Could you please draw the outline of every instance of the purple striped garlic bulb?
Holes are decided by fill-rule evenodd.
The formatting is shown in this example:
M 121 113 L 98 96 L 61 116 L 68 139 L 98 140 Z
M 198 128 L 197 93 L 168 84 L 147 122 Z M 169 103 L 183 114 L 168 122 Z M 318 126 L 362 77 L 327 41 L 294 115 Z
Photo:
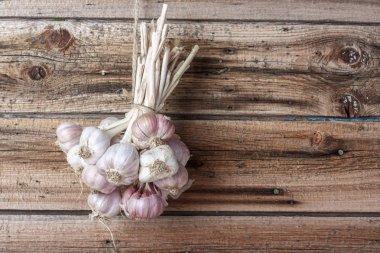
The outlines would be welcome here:
M 92 165 L 86 165 L 83 170 L 82 173 L 81 177 L 83 182 L 92 189 L 98 191 L 102 193 L 108 194 L 114 191 L 117 187 L 117 186 L 111 183 L 102 175 L 98 172 L 98 168 L 96 166 Z
M 94 192 L 90 193 L 88 197 L 88 201 L 87 201 L 90 208 L 92 209 L 94 216 L 99 216 L 109 218 L 116 216 L 120 213 L 120 205 L 121 197 L 120 193 L 118 189 L 109 194 L 106 194 L 98 192 Z
M 188 161 L 190 157 L 190 152 L 188 148 L 185 143 L 181 141 L 179 136 L 177 135 L 173 135 L 171 138 L 166 141 L 167 145 L 172 149 L 179 163 L 185 166 Z
M 178 194 L 182 188 L 186 185 L 189 179 L 188 173 L 186 169 L 183 165 L 180 165 L 178 170 L 177 173 L 172 176 L 155 181 L 154 183 L 159 189 L 163 190 L 168 191 L 170 195 L 174 196 Z
M 161 145 L 154 148 L 147 150 L 140 155 L 140 162 L 139 181 L 143 183 L 151 182 L 159 180 L 174 175 L 179 170 L 179 165 L 172 149 L 167 145 Z
M 117 143 L 108 148 L 102 157 L 98 160 L 97 165 L 100 174 L 105 175 L 108 181 L 116 185 L 129 185 L 133 183 L 138 179 L 139 163 L 139 156 L 137 151 L 134 145 L 130 143 Z
M 169 118 L 161 114 L 146 113 L 138 117 L 134 122 L 132 126 L 132 140 L 135 145 L 140 149 L 144 149 L 150 147 L 155 147 L 164 144 L 164 141 L 170 138 L 174 134 L 175 130 L 174 124 L 170 120 Z
M 80 138 L 80 144 L 79 156 L 84 160 L 86 164 L 90 164 L 91 165 L 95 164 L 98 160 L 104 153 L 110 145 L 110 141 L 111 137 L 105 132 L 96 127 L 90 126 L 92 127 L 85 127 Z
M 158 216 L 162 214 L 166 205 L 167 205 L 166 200 L 162 198 L 160 194 L 153 185 L 148 185 L 143 189 L 136 190 L 133 186 L 129 188 L 124 192 L 122 197 L 121 206 L 125 213 L 127 217 L 134 219 L 135 218 L 153 218 Z
M 63 152 L 67 153 L 71 148 L 79 143 L 79 140 L 82 132 L 82 128 L 78 123 L 68 122 L 64 122 L 58 126 L 56 132 L 57 138 L 57 142 Z

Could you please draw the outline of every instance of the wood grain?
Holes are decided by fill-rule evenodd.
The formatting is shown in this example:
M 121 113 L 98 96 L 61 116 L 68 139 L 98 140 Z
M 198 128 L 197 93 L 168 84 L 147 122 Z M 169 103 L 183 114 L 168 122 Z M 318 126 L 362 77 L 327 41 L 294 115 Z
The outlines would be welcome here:
M 119 252 L 153 252 L 183 252 L 312 252 L 378 252 L 380 248 L 379 238 L 380 228 L 380 218 L 332 217 L 265 217 L 261 216 L 253 217 L 226 217 L 162 217 L 152 220 L 128 221 L 122 218 L 113 220 L 110 225 L 115 237 Z M 5 236 L 0 236 L 0 250 L 6 252 L 39 252 L 43 251 L 48 252 L 113 252 L 110 236 L 103 226 L 98 223 L 89 221 L 87 216 L 29 215 L 1 215 L 0 220 L 0 233 Z
M 236 1 L 222 0 L 211 0 L 213 1 L 199 0 L 186 1 L 184 0 L 169 0 L 161 1 L 141 0 L 139 11 L 141 18 L 156 18 L 161 11 L 163 2 L 168 3 L 169 7 L 168 18 L 173 19 L 208 20 L 237 20 L 241 21 L 246 20 L 271 20 L 284 21 L 288 20 L 330 22 L 332 21 L 345 22 L 372 22 L 379 23 L 378 13 L 380 12 L 380 4 L 375 0 L 357 1 L 352 0 L 344 1 L 335 0 L 321 1 L 309 1 L 305 0 L 289 1 L 285 1 L 280 4 L 275 0 L 240 0 Z M 111 0 L 93 0 L 89 2 L 70 0 L 59 2 L 51 0 L 34 0 L 25 2 L 21 0 L 0 1 L 0 17 L 28 17 L 39 18 L 44 17 L 63 18 L 67 17 L 74 18 L 108 18 L 112 19 L 129 18 L 133 17 L 133 1 Z
M 187 211 L 263 211 L 320 212 L 380 212 L 379 194 L 380 170 L 378 166 L 380 151 L 380 123 L 322 122 L 233 121 L 193 120 L 189 121 L 175 121 L 177 131 L 194 154 L 188 166 L 191 177 L 196 180 L 193 187 L 179 199 L 170 203 L 168 210 Z M 1 191 L 0 209 L 45 210 L 88 210 L 86 203 L 87 189 L 83 196 L 79 197 L 80 187 L 77 179 L 68 168 L 63 155 L 54 145 L 54 129 L 63 119 L 43 119 L 14 118 L 0 120 L 0 165 Z M 72 119 L 89 125 L 100 121 L 95 119 L 83 120 Z M 342 150 L 344 154 L 338 156 L 338 150 Z
M 194 22 L 186 23 L 178 21 L 172 25 L 171 38 L 177 37 L 187 48 L 196 43 L 200 45 L 201 49 L 192 67 L 184 77 L 178 88 L 168 101 L 164 112 L 172 114 L 233 115 L 281 115 L 355 117 L 380 115 L 380 95 L 379 67 L 380 57 L 379 42 L 380 26 L 287 24 L 265 23 L 236 23 Z M 131 100 L 130 87 L 131 23 L 116 21 L 79 21 L 71 20 L 62 22 L 42 20 L 25 21 L 3 20 L 0 24 L 0 86 L 3 92 L 0 101 L 0 111 L 13 113 L 28 112 L 78 113 L 105 112 L 126 112 L 130 107 Z M 349 112 L 350 105 L 343 103 L 348 95 L 357 105 L 355 111 Z

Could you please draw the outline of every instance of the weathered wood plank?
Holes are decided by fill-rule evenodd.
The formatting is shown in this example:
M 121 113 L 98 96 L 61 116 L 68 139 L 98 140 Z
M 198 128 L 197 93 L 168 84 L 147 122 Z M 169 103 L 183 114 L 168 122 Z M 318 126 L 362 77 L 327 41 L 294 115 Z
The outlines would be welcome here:
M 177 130 L 194 154 L 188 166 L 191 177 L 196 180 L 193 187 L 179 199 L 170 203 L 168 210 L 191 211 L 270 211 L 367 212 L 380 212 L 379 192 L 380 184 L 380 171 L 378 164 L 380 153 L 380 123 L 321 122 L 231 121 L 175 121 Z M 63 154 L 54 146 L 54 128 L 63 120 L 57 119 L 2 119 L 0 123 L 0 161 L 0 190 L 2 197 L 0 201 L 0 209 L 71 210 L 87 210 L 85 195 L 79 198 L 80 187 L 78 181 L 71 171 L 67 169 Z M 79 120 L 88 124 L 96 124 L 95 120 Z M 338 156 L 338 150 L 342 150 L 345 154 Z
M 183 252 L 306 252 L 378 252 L 380 248 L 379 238 L 380 230 L 380 219 L 376 217 L 362 218 L 350 217 L 271 217 L 257 216 L 259 217 L 161 217 L 157 219 L 149 220 L 128 221 L 123 218 L 112 220 L 110 226 L 114 234 L 119 252 L 153 252 Z M 110 235 L 104 227 L 98 223 L 89 221 L 87 216 L 31 215 L 1 215 L 0 221 L 0 250 L 6 252 L 62 252 L 113 252 Z
M 353 0 L 347 1 L 330 0 L 328 1 L 315 1 L 311 2 L 306 0 L 290 1 L 281 2 L 281 4 L 274 0 L 267 1 L 263 0 L 238 0 L 240 1 L 219 0 L 205 1 L 207 0 L 195 1 L 175 0 L 155 1 L 141 0 L 139 10 L 141 18 L 156 18 L 159 14 L 161 10 L 163 1 L 169 4 L 168 19 L 213 20 L 276 20 L 280 21 L 293 20 L 316 21 L 363 22 L 372 22 L 379 23 L 378 13 L 380 12 L 380 5 L 377 1 L 371 0 L 358 2 Z M 60 18 L 64 17 L 79 18 L 107 18 L 116 19 L 133 17 L 134 1 L 110 0 L 93 0 L 90 2 L 84 2 L 72 0 L 61 2 L 51 0 L 35 1 L 37 0 L 29 1 L 12 0 L 12 1 L 0 1 L 0 17 L 31 17 L 35 18 L 48 17 L 55 17 Z
M 338 116 L 380 116 L 379 46 L 380 36 L 380 26 L 327 25 L 255 23 L 245 23 L 177 22 L 172 26 L 171 37 L 178 37 L 188 49 L 194 43 L 200 44 L 201 49 L 191 69 L 168 102 L 166 108 L 166 113 L 183 114 L 259 115 Z M 1 90 L 0 111 L 13 113 L 26 112 L 123 112 L 129 109 L 131 100 L 130 87 L 131 23 L 112 21 L 72 21 L 58 22 L 42 20 L 38 21 L 3 20 L 0 24 L 0 84 Z M 344 102 L 347 95 L 352 98 L 351 105 Z M 350 106 L 355 108 L 348 113 Z

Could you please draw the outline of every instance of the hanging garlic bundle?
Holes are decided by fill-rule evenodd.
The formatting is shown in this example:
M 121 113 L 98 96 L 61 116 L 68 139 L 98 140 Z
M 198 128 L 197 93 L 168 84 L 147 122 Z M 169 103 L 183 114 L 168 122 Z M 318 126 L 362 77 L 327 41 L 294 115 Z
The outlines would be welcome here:
M 158 216 L 163 212 L 168 197 L 176 198 L 192 184 L 185 166 L 190 156 L 190 152 L 186 146 L 175 133 L 175 127 L 169 117 L 158 113 L 163 107 L 166 100 L 178 84 L 183 74 L 188 68 L 199 48 L 195 45 L 185 60 L 180 60 L 185 50 L 181 47 L 171 46 L 167 39 L 168 27 L 165 23 L 166 19 L 167 5 L 164 3 L 161 15 L 155 24 L 153 21 L 149 24 L 142 22 L 140 26 L 140 52 L 134 64 L 133 86 L 132 90 L 134 99 L 132 109 L 126 114 L 124 119 L 108 118 L 102 120 L 98 126 L 82 127 L 78 124 L 65 122 L 57 128 L 57 142 L 61 148 L 67 155 L 67 161 L 76 173 L 81 173 L 81 179 L 92 191 L 88 198 L 88 204 L 93 212 L 92 217 L 110 218 L 119 214 L 122 209 L 128 218 L 150 218 Z

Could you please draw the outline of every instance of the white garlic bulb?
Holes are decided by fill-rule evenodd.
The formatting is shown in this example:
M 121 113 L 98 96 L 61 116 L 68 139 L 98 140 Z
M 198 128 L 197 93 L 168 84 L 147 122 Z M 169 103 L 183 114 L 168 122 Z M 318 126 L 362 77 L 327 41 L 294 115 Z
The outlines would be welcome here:
M 179 198 L 182 193 L 186 191 L 191 187 L 194 182 L 194 180 L 193 179 L 189 179 L 185 185 L 180 189 L 175 193 L 177 194 L 173 194 L 167 191 L 166 192 L 167 194 L 171 196 L 171 198 L 175 199 Z
M 89 206 L 95 214 L 104 217 L 111 218 L 119 214 L 121 209 L 120 206 L 121 197 L 120 193 L 118 189 L 109 194 L 106 194 L 98 192 L 94 192 L 90 193 L 88 197 L 88 201 L 87 201 Z
M 100 122 L 98 126 L 99 129 L 103 130 L 110 125 L 118 121 L 119 121 L 119 119 L 115 117 L 107 117 Z M 118 134 L 113 137 L 112 137 L 111 141 L 111 145 L 116 144 L 114 143 L 119 143 L 122 139 L 122 135 L 120 134 Z
M 130 143 L 117 143 L 108 148 L 102 157 L 98 160 L 97 165 L 100 173 L 106 176 L 107 180 L 112 183 L 118 185 L 129 185 L 133 183 L 138 179 L 139 161 L 139 156 L 137 151 L 134 145 Z
M 79 155 L 80 150 L 80 146 L 78 145 L 76 145 L 70 149 L 67 154 L 67 161 L 76 173 L 81 173 L 83 169 L 84 165 L 84 163 L 82 159 Z
M 117 186 L 111 183 L 102 175 L 98 172 L 98 168 L 96 166 L 92 165 L 86 165 L 83 170 L 82 172 L 82 176 L 81 177 L 83 182 L 92 189 L 96 190 L 103 193 L 108 194 L 112 192 L 116 189 Z
M 177 173 L 172 176 L 155 181 L 154 184 L 157 186 L 161 189 L 169 192 L 173 196 L 177 195 L 181 188 L 182 189 L 187 183 L 189 178 L 188 177 L 188 173 L 186 169 L 183 165 L 180 165 L 178 170 Z
M 143 149 L 150 147 L 155 147 L 164 144 L 163 141 L 169 139 L 173 135 L 175 131 L 175 127 L 169 119 L 169 118 L 161 114 L 145 113 L 138 117 L 134 122 L 132 126 L 132 137 L 133 143 L 135 143 L 138 148 Z
M 167 145 L 169 145 L 173 151 L 179 163 L 185 166 L 188 161 L 190 157 L 190 152 L 185 143 L 181 141 L 178 135 L 173 135 L 171 138 L 166 141 Z
M 168 145 L 161 145 L 154 148 L 141 153 L 140 158 L 140 164 L 139 181 L 144 183 L 147 182 L 151 182 L 168 177 L 173 175 L 178 172 L 179 165 L 173 151 L 171 149 Z
M 67 153 L 71 148 L 79 143 L 80 136 L 82 132 L 82 128 L 79 124 L 71 122 L 64 122 L 58 126 L 56 132 L 57 138 L 57 142 L 63 152 Z
M 85 127 L 80 138 L 80 148 L 79 155 L 86 163 L 91 165 L 95 164 L 98 160 L 104 153 L 110 145 L 110 141 L 111 137 L 105 132 L 96 127 Z

